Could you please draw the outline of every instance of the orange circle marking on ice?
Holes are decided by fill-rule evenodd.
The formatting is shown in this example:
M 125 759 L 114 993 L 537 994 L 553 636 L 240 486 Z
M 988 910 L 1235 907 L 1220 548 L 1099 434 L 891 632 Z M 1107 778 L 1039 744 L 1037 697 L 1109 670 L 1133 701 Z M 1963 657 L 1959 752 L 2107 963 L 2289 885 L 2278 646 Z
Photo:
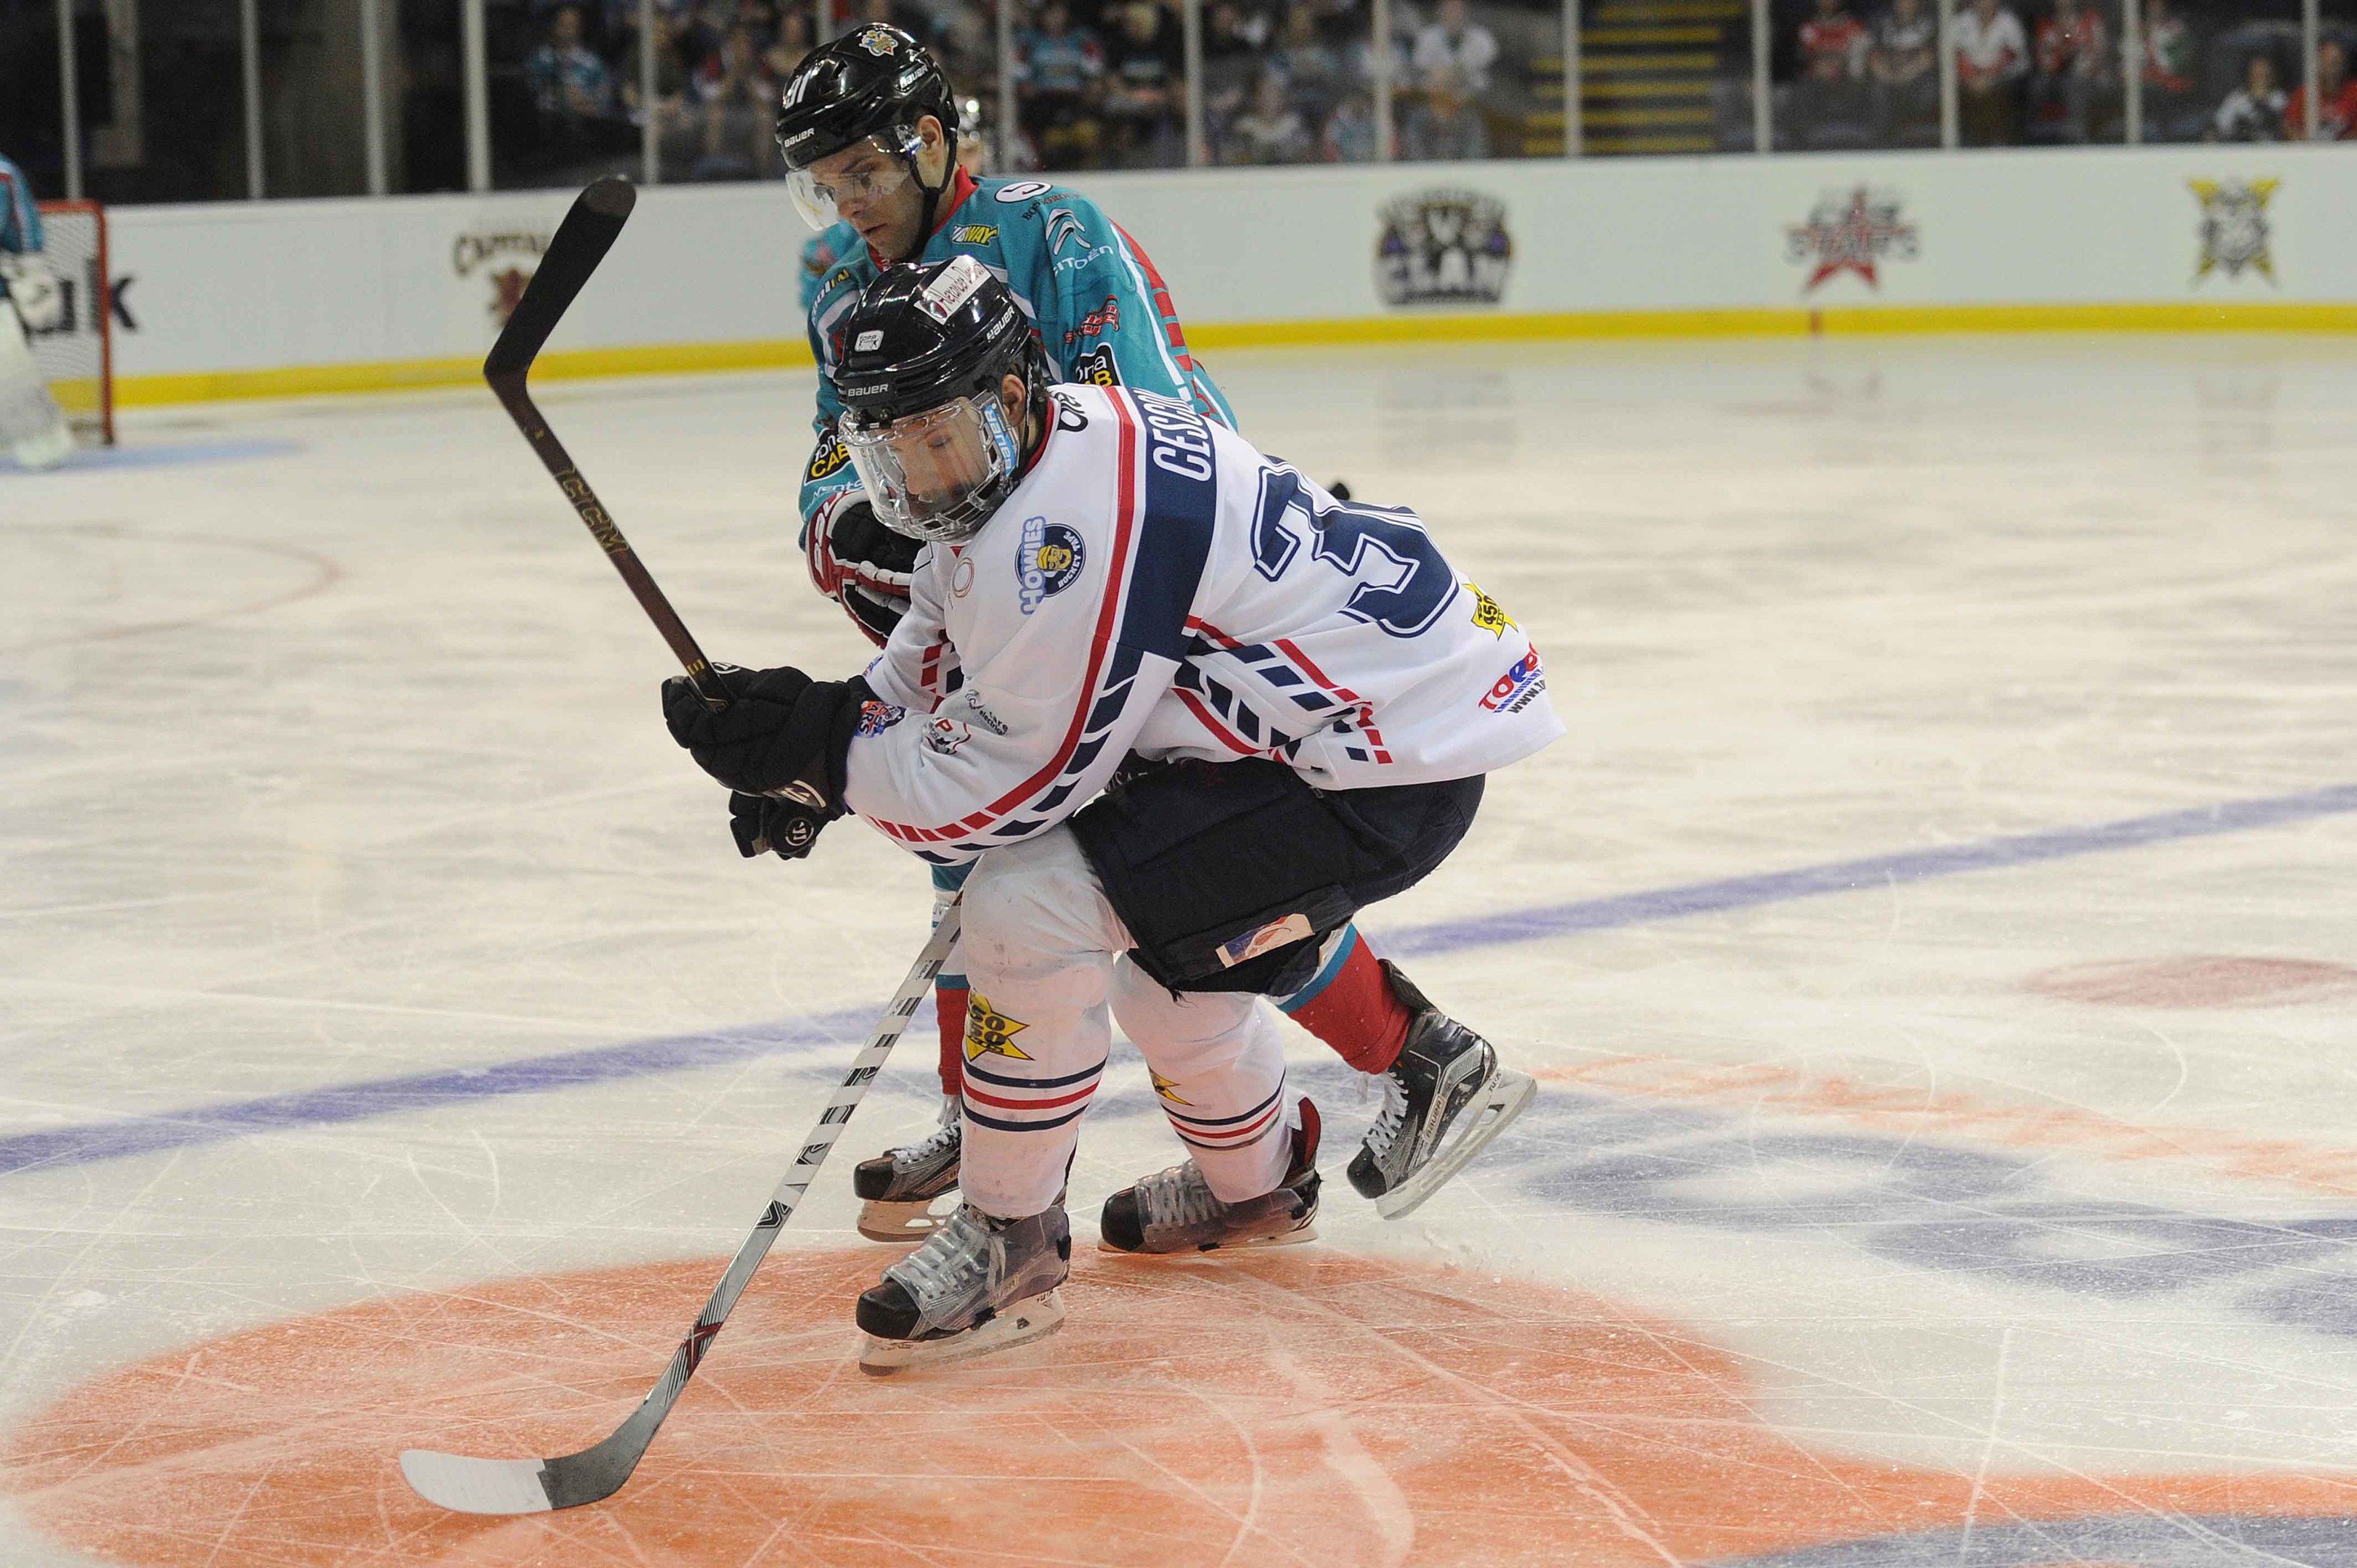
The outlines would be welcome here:
M 717 1274 L 717 1262 L 691 1262 L 514 1281 L 358 1305 L 199 1346 L 95 1380 L 27 1423 L 0 1463 L 0 1487 L 38 1528 L 113 1562 L 163 1568 L 391 1564 L 972 1565 L 1459 1564 L 1652 1568 L 1888 1532 L 2095 1512 L 2331 1513 L 2349 1505 L 2347 1484 L 2285 1477 L 1990 1478 L 1977 1495 L 1971 1477 L 1815 1455 L 1758 1422 L 1735 1359 L 1665 1322 L 1549 1284 L 1309 1248 L 1201 1263 L 1111 1258 L 1082 1249 L 1060 1336 L 966 1367 L 877 1380 L 857 1375 L 848 1305 L 888 1255 L 875 1250 L 780 1254 L 770 1262 L 630 1485 L 608 1503 L 554 1515 L 491 1520 L 442 1513 L 406 1490 L 395 1455 L 413 1444 L 510 1457 L 574 1449 L 603 1435 L 634 1406 Z
M 2024 982 L 2025 988 L 2039 994 L 2092 1004 L 2189 1009 L 2284 1005 L 2357 995 L 2357 968 L 2319 961 L 2224 956 L 2182 956 L 2158 959 L 2101 961 L 2046 971 Z

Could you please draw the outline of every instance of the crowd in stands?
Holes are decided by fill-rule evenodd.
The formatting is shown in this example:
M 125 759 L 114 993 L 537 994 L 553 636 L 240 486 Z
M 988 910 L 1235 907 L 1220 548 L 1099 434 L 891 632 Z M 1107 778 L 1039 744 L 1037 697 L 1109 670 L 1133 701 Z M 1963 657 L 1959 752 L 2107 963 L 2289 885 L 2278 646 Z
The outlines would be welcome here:
M 2121 140 L 2124 134 L 2126 56 L 2104 6 L 2084 0 L 2039 0 L 2028 25 L 2011 0 L 1959 0 L 1953 27 L 1960 142 L 1969 146 Z M 1941 141 L 1937 22 L 1928 0 L 1895 0 L 1868 26 L 1842 0 L 1813 0 L 1814 10 L 1796 29 L 1794 79 L 1777 104 L 1780 145 L 1803 148 L 1933 145 Z M 2141 0 L 2137 70 L 2141 72 L 2145 140 L 2298 140 L 2306 135 L 2307 106 L 2301 78 L 2296 32 L 2287 24 L 2247 24 L 2217 29 L 2206 42 L 2168 0 Z M 2328 32 L 2318 46 L 2319 139 L 2357 139 L 2357 82 L 2350 78 L 2347 38 Z M 2205 64 L 2232 77 L 2204 89 Z
M 654 94 L 642 102 L 638 0 L 561 0 L 534 11 L 537 41 L 522 69 L 545 163 L 616 162 L 637 145 L 648 115 L 655 118 L 667 178 L 745 179 L 778 173 L 768 134 L 780 84 L 812 46 L 813 6 L 805 0 L 657 0 Z M 988 133 L 1000 169 L 1162 166 L 1188 162 L 1184 28 L 1178 0 L 1027 0 L 1013 35 L 1017 125 Z M 1205 0 L 1202 44 L 1207 156 L 1228 165 L 1374 160 L 1378 131 L 1370 0 Z M 1433 0 L 1428 15 L 1393 0 L 1393 157 L 1457 160 L 1491 156 L 1493 138 L 1484 107 L 1501 63 L 1500 41 L 1462 0 Z M 990 9 L 955 0 L 837 0 L 852 7 L 834 20 L 838 30 L 877 20 L 906 27 L 940 53 L 960 90 L 980 98 L 986 119 L 995 119 L 998 71 Z

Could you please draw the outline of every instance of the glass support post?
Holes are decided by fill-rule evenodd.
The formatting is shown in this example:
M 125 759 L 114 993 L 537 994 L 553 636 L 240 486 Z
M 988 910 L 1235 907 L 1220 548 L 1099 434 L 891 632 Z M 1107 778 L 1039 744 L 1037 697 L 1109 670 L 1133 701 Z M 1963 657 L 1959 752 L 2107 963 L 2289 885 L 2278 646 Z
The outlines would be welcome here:
M 1389 0 L 1373 0 L 1370 43 L 1374 94 L 1375 162 L 1383 163 L 1393 162 L 1394 134 L 1393 63 L 1393 16 Z
M 1564 156 L 1575 159 L 1582 155 L 1583 123 L 1582 113 L 1584 104 L 1580 27 L 1579 0 L 1562 0 L 1563 105 L 1565 120 Z
M 999 172 L 1011 172 L 1021 133 L 1017 116 L 1014 7 L 1017 0 L 998 0 L 996 8 L 996 55 L 999 135 L 998 160 L 1002 166 Z
M 484 0 L 461 0 L 461 28 L 463 91 L 468 188 L 480 193 L 491 189 L 491 155 L 489 121 L 487 59 Z
M 74 0 L 56 0 L 59 34 L 59 67 L 60 74 L 62 114 L 62 140 L 65 168 L 65 197 L 77 201 L 83 198 L 82 141 L 79 97 L 78 53 L 74 29 Z
M 659 122 L 659 79 L 654 32 L 657 22 L 656 0 L 640 0 L 638 10 L 640 96 L 642 122 L 640 141 L 641 184 L 653 187 L 661 182 L 661 127 Z
M 2304 59 L 2304 124 L 2298 131 L 2304 140 L 2314 142 L 2319 134 L 2320 91 L 2320 12 L 2319 0 L 2303 0 L 2301 19 Z
M 362 81 L 364 151 L 369 194 L 378 198 L 389 194 L 389 182 L 385 124 L 383 42 L 380 0 L 359 0 L 358 10 Z
M 1954 0 L 1937 0 L 1940 104 L 1942 148 L 1952 152 L 1960 146 L 1960 122 L 1955 50 L 1955 19 Z
M 1755 153 L 1765 155 L 1773 150 L 1773 113 L 1770 38 L 1771 10 L 1768 0 L 1751 0 L 1751 67 Z
M 2124 141 L 2130 145 L 2140 145 L 2144 139 L 2143 47 L 2140 9 L 2143 0 L 2122 0 L 2122 28 L 2121 49 L 2124 97 Z
M 1209 163 L 1207 144 L 1202 72 L 1203 63 L 1202 0 L 1182 0 L 1187 154 L 1189 167 L 1200 167 Z
M 248 199 L 260 201 L 265 195 L 263 114 L 263 80 L 259 37 L 258 0 L 240 0 L 240 32 Z

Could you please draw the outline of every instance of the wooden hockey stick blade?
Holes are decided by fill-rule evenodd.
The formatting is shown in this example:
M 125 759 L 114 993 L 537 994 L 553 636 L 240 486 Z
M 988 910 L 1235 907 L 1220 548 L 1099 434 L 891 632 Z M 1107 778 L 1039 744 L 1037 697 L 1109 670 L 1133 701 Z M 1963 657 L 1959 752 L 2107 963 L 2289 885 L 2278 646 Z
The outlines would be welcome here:
M 512 1516 L 576 1507 L 609 1498 L 627 1482 L 784 1225 L 791 1219 L 814 1176 L 942 968 L 962 923 L 962 900 L 953 899 L 938 924 L 757 1222 L 661 1377 L 630 1416 L 607 1438 L 579 1453 L 546 1459 L 487 1459 L 425 1450 L 405 1450 L 399 1458 L 404 1477 L 421 1497 L 454 1512 Z
M 482 371 L 488 380 L 526 374 L 556 326 L 618 238 L 635 205 L 636 191 L 627 179 L 608 176 L 591 184 L 577 198 L 554 236 L 524 293 L 486 360 Z

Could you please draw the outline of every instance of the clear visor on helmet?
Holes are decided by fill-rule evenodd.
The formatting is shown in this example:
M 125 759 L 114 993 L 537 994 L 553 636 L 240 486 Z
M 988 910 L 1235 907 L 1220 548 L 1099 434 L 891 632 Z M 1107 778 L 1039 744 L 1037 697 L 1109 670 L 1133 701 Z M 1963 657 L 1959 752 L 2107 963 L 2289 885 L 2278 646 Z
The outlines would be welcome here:
M 965 396 L 878 428 L 855 428 L 848 413 L 839 424 L 840 435 L 878 521 L 903 535 L 931 541 L 956 542 L 971 536 L 986 519 L 1006 478 L 1016 471 L 1020 460 L 1015 439 L 997 400 Z
M 798 212 L 813 229 L 822 231 L 848 217 L 856 218 L 889 197 L 910 179 L 909 161 L 881 137 L 868 137 L 804 166 L 791 167 L 785 183 Z M 917 149 L 912 137 L 906 155 L 912 158 Z

